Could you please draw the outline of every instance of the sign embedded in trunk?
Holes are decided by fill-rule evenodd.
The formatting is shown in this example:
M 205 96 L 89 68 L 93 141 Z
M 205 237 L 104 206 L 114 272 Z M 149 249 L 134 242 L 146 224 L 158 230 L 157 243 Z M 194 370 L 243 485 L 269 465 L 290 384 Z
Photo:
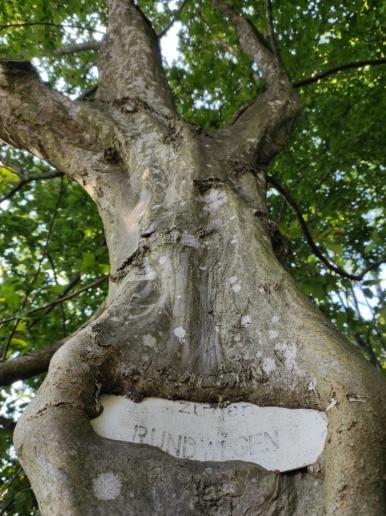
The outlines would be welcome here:
M 133 443 L 139 443 L 157 447 L 177 458 L 204 461 L 227 461 L 236 460 L 255 463 L 268 470 L 286 471 L 300 468 L 314 463 L 323 450 L 327 434 L 327 418 L 324 412 L 308 409 L 290 409 L 278 407 L 262 407 L 249 403 L 233 403 L 224 408 L 208 404 L 152 398 L 136 403 L 122 396 L 103 395 L 100 400 L 104 409 L 102 414 L 90 422 L 96 433 L 105 438 Z

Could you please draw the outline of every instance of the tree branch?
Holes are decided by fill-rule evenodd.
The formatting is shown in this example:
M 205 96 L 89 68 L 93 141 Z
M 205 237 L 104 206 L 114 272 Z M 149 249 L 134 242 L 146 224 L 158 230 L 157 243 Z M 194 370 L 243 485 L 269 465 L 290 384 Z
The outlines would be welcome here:
M 57 172 L 52 172 L 44 174 L 38 175 L 31 175 L 21 180 L 18 184 L 11 188 L 9 192 L 0 198 L 0 203 L 5 202 L 3 201 L 8 200 L 11 198 L 21 189 L 26 185 L 32 182 L 37 181 L 55 178 L 63 176 L 63 172 L 55 171 Z
M 27 379 L 33 376 L 46 372 L 50 361 L 53 355 L 68 339 L 62 339 L 52 346 L 51 347 L 20 356 L 12 360 L 0 362 L 0 386 L 8 385 L 16 381 Z
M 0 60 L 0 139 L 14 147 L 25 149 L 42 159 L 46 160 L 59 170 L 80 181 L 83 175 L 90 172 L 90 162 L 100 150 L 97 142 L 98 134 L 93 125 L 96 119 L 96 114 L 87 103 L 77 104 L 58 92 L 51 89 L 41 81 L 36 71 L 29 62 Z
M 276 40 L 273 22 L 273 17 L 272 4 L 271 0 L 265 0 L 265 6 L 268 25 L 268 30 L 270 42 L 276 63 L 277 66 L 280 67 L 281 63 Z
M 98 308 L 89 320 L 84 323 L 73 335 L 62 339 L 50 347 L 30 353 L 18 356 L 19 357 L 6 361 L 0 361 L 0 386 L 8 385 L 19 380 L 24 380 L 47 371 L 51 359 L 55 352 L 71 338 L 88 325 L 92 321 L 96 319 L 102 314 L 106 307 L 106 303 L 104 301 Z
M 171 28 L 175 23 L 175 22 L 179 20 L 183 10 L 189 1 L 190 0 L 183 0 L 180 5 L 176 12 L 175 12 L 173 17 L 167 26 L 158 34 L 158 38 L 161 39 Z
M 102 45 L 98 66 L 100 77 L 97 98 L 105 102 L 132 103 L 138 99 L 155 109 L 170 114 L 175 112 L 173 101 L 163 70 L 158 40 L 149 21 L 132 0 L 108 0 L 109 23 L 107 29 L 107 35 Z
M 273 186 L 285 199 L 288 204 L 293 210 L 304 234 L 305 239 L 315 256 L 330 270 L 347 279 L 358 281 L 362 280 L 365 275 L 372 270 L 380 266 L 381 264 L 386 263 L 386 258 L 376 262 L 363 269 L 361 273 L 357 274 L 352 274 L 347 272 L 339 266 L 329 261 L 319 249 L 312 237 L 299 207 L 289 191 L 271 176 L 266 176 L 267 182 Z
M 245 18 L 237 14 L 235 10 L 224 0 L 212 0 L 213 4 L 227 17 L 235 28 L 238 34 L 241 47 L 244 52 L 254 61 L 261 71 L 269 87 L 277 87 L 279 82 L 283 81 L 287 83 L 289 82 L 286 74 L 282 74 L 280 69 L 275 61 L 273 53 L 265 44 L 264 38 L 250 22 Z
M 310 85 L 323 79 L 327 77 L 342 71 L 350 69 L 362 68 L 366 66 L 377 66 L 386 64 L 386 58 L 381 58 L 377 59 L 370 59 L 357 61 L 346 63 L 332 67 L 328 69 L 317 73 L 308 78 L 298 80 L 292 83 L 293 87 L 297 88 Z
M 101 41 L 92 40 L 76 44 L 72 44 L 59 48 L 54 51 L 54 55 L 63 56 L 76 53 L 88 51 L 96 51 L 100 50 L 101 46 Z
M 278 151 L 279 152 L 286 143 L 288 136 L 292 129 L 293 122 L 299 109 L 299 101 L 286 72 L 277 59 L 262 35 L 257 30 L 250 21 L 240 15 L 224 0 L 212 0 L 213 4 L 228 18 L 237 31 L 241 48 L 254 62 L 262 73 L 267 85 L 266 90 L 250 105 L 246 107 L 228 127 L 217 132 L 217 137 L 220 146 L 226 149 L 228 158 L 240 159 L 241 154 L 245 158 L 256 158 L 261 163 L 268 163 Z

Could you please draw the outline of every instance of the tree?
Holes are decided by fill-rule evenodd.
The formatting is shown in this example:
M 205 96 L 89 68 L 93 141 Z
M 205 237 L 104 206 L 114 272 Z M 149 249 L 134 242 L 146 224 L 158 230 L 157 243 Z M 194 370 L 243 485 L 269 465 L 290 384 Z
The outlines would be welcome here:
M 200 33 L 198 18 L 203 17 L 213 43 L 202 60 L 229 74 L 229 89 L 240 77 L 240 85 L 258 83 L 238 92 L 238 100 L 224 100 L 220 116 L 193 110 L 198 79 L 210 89 L 202 99 L 209 104 L 228 94 L 226 81 L 220 94 L 209 68 L 207 80 L 180 67 L 168 70 L 175 93 L 184 95 L 183 113 L 196 123 L 187 122 L 178 113 L 164 73 L 154 30 L 140 8 L 127 0 L 109 0 L 107 35 L 99 53 L 99 81 L 77 102 L 45 85 L 30 62 L 8 59 L 1 61 L 0 89 L 0 138 L 13 147 L 26 150 L 53 167 L 37 173 L 38 180 L 60 175 L 57 199 L 50 194 L 52 213 L 37 269 L 32 274 L 32 288 L 49 258 L 49 244 L 64 192 L 63 174 L 79 183 L 95 201 L 103 222 L 110 260 L 109 290 L 105 306 L 61 346 L 52 359 L 49 372 L 39 392 L 18 423 L 15 435 L 17 452 L 44 514 L 170 513 L 246 514 L 250 513 L 381 514 L 384 509 L 384 380 L 300 292 L 275 256 L 271 241 L 282 244 L 266 206 L 267 181 L 296 206 L 287 190 L 266 170 L 277 172 L 277 157 L 286 148 L 301 106 L 295 87 L 315 83 L 324 74 L 292 83 L 286 70 L 292 47 L 288 11 L 283 7 L 278 16 L 287 16 L 287 33 L 278 31 L 282 57 L 277 50 L 270 2 L 267 6 L 267 34 L 260 33 L 265 24 L 246 1 L 241 10 L 220 0 L 204 3 L 197 15 L 190 5 L 191 32 L 182 45 L 193 48 Z M 88 420 L 98 414 L 99 392 L 119 393 L 138 401 L 148 396 L 208 402 L 249 401 L 256 404 L 311 408 L 328 412 L 329 438 L 318 472 L 302 471 L 280 476 L 245 463 L 230 462 L 211 465 L 173 459 L 153 448 L 103 440 L 92 431 Z M 371 259 L 362 268 L 344 272 L 345 256 L 335 265 L 321 253 L 310 232 L 305 233 L 314 251 L 335 274 L 359 280 L 383 260 L 375 243 Z M 4 357 L 35 310 L 24 313 L 32 295 L 28 288 L 23 296 L 13 300 L 13 308 L 21 308 L 10 321 Z M 91 481 L 108 470 L 122 482 L 122 496 L 107 502 L 94 497 Z M 61 38 L 53 41 L 52 58 L 79 50 L 96 53 L 97 42 L 65 45 Z M 58 298 L 38 308 L 46 312 L 63 302 L 80 277 L 75 273 L 64 291 L 58 284 Z M 355 41 L 351 27 L 358 22 L 358 37 L 366 26 L 342 6 L 345 29 Z M 384 59 L 371 57 L 329 70 L 384 64 Z M 310 13 L 320 11 L 324 26 L 337 9 L 311 6 Z M 253 92 L 257 97 L 227 124 L 231 111 L 245 103 Z M 46 22 L 59 27 L 76 6 Z M 337 151 L 318 139 L 313 144 L 321 154 Z M 2 160 L 11 176 L 15 169 L 11 150 Z M 84 253 L 82 268 L 87 271 L 95 253 Z M 88 6 L 79 19 L 89 23 L 93 7 Z M 82 288 L 103 284 L 103 275 Z M 143 345 L 145 335 L 156 341 L 153 347 Z M 47 358 L 35 367 L 34 373 L 44 371 Z M 152 15 L 151 2 L 142 2 L 141 7 Z M 29 174 L 14 189 L 34 180 Z M 302 192 L 304 178 L 300 175 L 296 192 Z M 243 52 L 233 56 L 238 38 Z M 9 376 L 13 361 L 2 364 Z M 73 88 L 83 84 L 75 73 Z M 220 48 L 221 58 L 216 61 L 214 48 Z M 200 57 L 191 58 L 200 71 Z M 16 46 L 17 35 L 5 42 Z M 53 14 L 43 2 L 49 20 Z M 41 164 L 24 157 L 33 167 Z M 68 63 L 60 71 L 69 74 Z M 354 108 L 349 93 L 348 106 Z

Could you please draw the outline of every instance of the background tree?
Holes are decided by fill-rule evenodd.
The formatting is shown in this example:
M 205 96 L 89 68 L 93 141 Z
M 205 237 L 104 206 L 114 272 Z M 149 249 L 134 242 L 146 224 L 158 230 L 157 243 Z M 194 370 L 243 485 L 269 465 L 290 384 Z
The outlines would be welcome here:
M 322 4 L 306 2 L 287 3 L 275 6 L 273 24 L 279 56 L 301 96 L 303 108 L 288 147 L 271 164 L 268 173 L 268 214 L 262 214 L 278 255 L 285 260 L 298 283 L 379 370 L 385 363 L 385 309 L 379 264 L 384 258 L 385 225 L 383 216 L 385 171 L 383 160 L 384 125 L 380 115 L 383 111 L 384 45 L 382 39 L 385 11 L 380 2 L 326 2 Z M 26 380 L 19 388 L 6 387 L 0 392 L 4 401 L 1 444 L 4 453 L 2 477 L 5 482 L 2 494 L 2 511 L 9 513 L 34 513 L 33 504 L 26 481 L 13 455 L 5 454 L 10 448 L 10 429 L 23 401 L 41 381 L 39 374 L 46 370 L 52 347 L 58 346 L 90 316 L 105 297 L 109 267 L 103 232 L 95 207 L 76 184 L 63 175 L 61 169 L 19 150 L 20 142 L 11 139 L 12 128 L 5 125 L 1 138 L 15 147 L 3 145 L 1 151 L 3 279 L 1 284 L 3 357 L 0 372 L 1 384 L 7 385 L 18 379 Z M 165 68 L 181 117 L 211 133 L 227 125 L 235 113 L 267 88 L 260 69 L 240 50 L 236 31 L 225 24 L 223 16 L 208 2 L 143 2 L 139 5 L 151 20 L 157 33 L 163 35 L 175 18 L 179 19 L 180 58 Z M 53 87 L 92 106 L 98 80 L 95 66 L 101 39 L 107 20 L 104 2 L 67 2 L 64 6 L 35 1 L 30 4 L 5 1 L 3 7 L 0 34 L 4 58 L 34 61 Z M 272 44 L 272 37 L 263 12 L 271 16 L 270 5 L 244 1 L 242 11 Z M 115 154 L 107 146 L 105 158 L 114 166 Z

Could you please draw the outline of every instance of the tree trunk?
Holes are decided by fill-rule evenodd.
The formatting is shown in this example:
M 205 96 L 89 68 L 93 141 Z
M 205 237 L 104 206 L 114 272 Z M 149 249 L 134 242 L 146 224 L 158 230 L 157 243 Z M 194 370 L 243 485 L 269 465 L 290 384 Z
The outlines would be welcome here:
M 80 103 L 67 109 L 67 100 L 59 99 L 68 114 L 61 114 L 60 122 L 68 131 L 62 136 L 38 123 L 31 138 L 20 129 L 12 141 L 31 149 L 34 139 L 41 155 L 77 179 L 97 203 L 105 230 L 111 265 L 109 292 L 105 311 L 66 342 L 54 355 L 46 380 L 20 420 L 15 431 L 16 449 L 44 515 L 188 514 L 239 515 L 265 514 L 302 515 L 342 514 L 379 515 L 384 513 L 384 488 L 385 382 L 300 292 L 273 253 L 265 201 L 265 170 L 268 162 L 284 146 L 298 108 L 298 99 L 290 90 L 282 71 L 265 70 L 269 89 L 229 127 L 211 136 L 177 118 L 161 76 L 154 72 L 145 95 L 124 70 L 117 79 L 112 73 L 119 38 L 111 27 L 122 15 L 119 0 L 110 2 L 110 34 L 101 61 L 102 71 L 99 99 L 91 105 Z M 281 475 L 244 462 L 200 462 L 174 458 L 153 447 L 104 439 L 94 432 L 89 421 L 100 413 L 100 393 L 120 394 L 139 402 L 147 397 L 225 404 L 240 401 L 261 405 L 322 410 L 328 415 L 328 440 L 319 462 L 311 467 Z M 7 86 L 18 78 L 21 66 L 6 65 Z M 38 99 L 42 85 L 35 80 L 23 97 Z M 23 84 L 30 84 L 32 71 L 23 69 Z M 11 94 L 7 116 L 17 116 Z M 214 2 L 231 18 L 222 1 Z M 139 91 L 124 91 L 128 83 Z M 142 49 L 147 40 L 142 28 Z M 23 119 L 33 120 L 30 111 Z

